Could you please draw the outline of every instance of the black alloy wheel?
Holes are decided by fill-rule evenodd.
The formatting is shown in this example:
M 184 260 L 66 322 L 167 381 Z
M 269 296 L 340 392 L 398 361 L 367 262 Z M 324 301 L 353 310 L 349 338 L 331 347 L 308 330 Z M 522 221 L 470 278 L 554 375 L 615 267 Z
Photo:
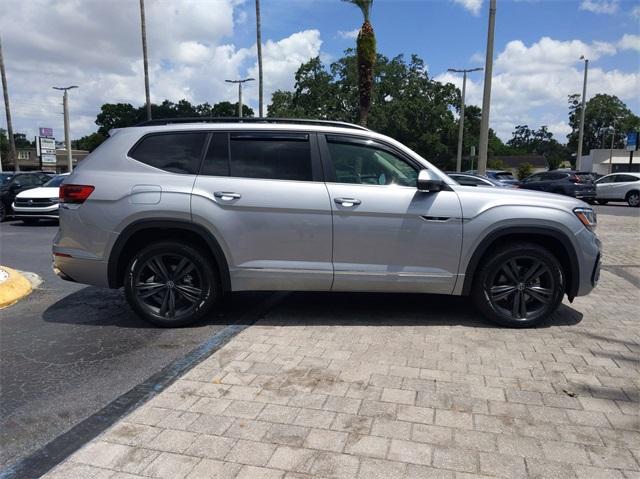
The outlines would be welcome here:
M 207 256 L 198 250 L 186 245 L 172 242 L 164 242 L 147 247 L 134 257 L 129 266 L 125 283 L 125 291 L 130 305 L 145 319 L 157 325 L 170 327 L 187 325 L 197 320 L 209 311 L 217 299 L 216 286 L 217 282 L 215 273 Z
M 542 247 L 534 244 L 519 244 L 508 247 L 501 251 L 494 252 L 484 263 L 478 279 L 474 285 L 474 300 L 484 314 L 493 321 L 509 327 L 530 327 L 543 321 L 558 308 L 564 293 L 562 271 L 558 260 L 548 251 Z

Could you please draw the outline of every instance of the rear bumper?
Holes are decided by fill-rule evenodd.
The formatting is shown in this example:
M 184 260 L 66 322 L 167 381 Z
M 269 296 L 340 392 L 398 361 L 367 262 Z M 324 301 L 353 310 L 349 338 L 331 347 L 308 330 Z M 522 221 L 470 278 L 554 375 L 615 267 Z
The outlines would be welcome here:
M 62 256 L 56 255 L 54 251 L 52 266 L 54 273 L 64 280 L 108 288 L 107 275 L 107 263 L 103 261 Z

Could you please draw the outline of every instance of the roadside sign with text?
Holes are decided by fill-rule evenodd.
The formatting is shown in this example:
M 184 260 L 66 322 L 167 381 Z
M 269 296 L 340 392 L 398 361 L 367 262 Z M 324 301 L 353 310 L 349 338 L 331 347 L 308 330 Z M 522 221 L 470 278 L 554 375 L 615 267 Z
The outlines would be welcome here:
M 627 135 L 626 146 L 626 150 L 629 151 L 635 151 L 637 150 L 638 142 L 638 137 L 639 133 L 637 132 L 628 132 Z
M 39 130 L 39 136 L 44 137 L 53 137 L 53 130 L 52 128 L 44 127 L 40 127 Z

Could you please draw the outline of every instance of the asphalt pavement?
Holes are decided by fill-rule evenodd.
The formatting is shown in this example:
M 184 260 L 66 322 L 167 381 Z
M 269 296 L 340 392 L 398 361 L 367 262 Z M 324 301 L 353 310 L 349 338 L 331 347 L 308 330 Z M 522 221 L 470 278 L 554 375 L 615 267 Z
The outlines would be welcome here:
M 0 469 L 28 455 L 176 360 L 185 356 L 227 325 L 247 319 L 251 311 L 268 298 L 268 294 L 235 294 L 215 316 L 193 327 L 177 329 L 161 329 L 150 326 L 136 317 L 128 308 L 121 290 L 105 290 L 67 282 L 58 278 L 51 270 L 51 242 L 57 230 L 57 224 L 44 222 L 37 226 L 24 226 L 21 222 L 11 221 L 0 224 L 0 263 L 18 270 L 36 272 L 45 282 L 27 298 L 15 305 L 0 311 L 0 445 Z

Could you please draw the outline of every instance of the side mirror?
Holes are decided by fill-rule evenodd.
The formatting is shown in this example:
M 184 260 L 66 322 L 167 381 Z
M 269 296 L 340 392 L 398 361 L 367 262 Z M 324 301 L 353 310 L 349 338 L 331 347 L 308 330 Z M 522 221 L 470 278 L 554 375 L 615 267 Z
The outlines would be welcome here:
M 417 190 L 424 192 L 434 192 L 441 191 L 444 186 L 444 182 L 437 176 L 427 169 L 422 169 L 419 173 L 417 181 Z

